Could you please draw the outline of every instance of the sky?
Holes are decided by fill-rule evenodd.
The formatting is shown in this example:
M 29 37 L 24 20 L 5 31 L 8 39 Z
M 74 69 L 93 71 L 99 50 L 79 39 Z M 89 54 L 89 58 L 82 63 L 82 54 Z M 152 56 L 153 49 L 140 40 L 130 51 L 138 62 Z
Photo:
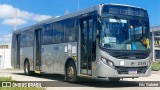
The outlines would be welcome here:
M 53 17 L 58 16 L 60 16 L 64 15 L 66 10 L 70 13 L 78 11 L 78 0 L 0 0 L 0 44 L 10 44 L 11 42 L 12 33 L 14 29 L 15 22 L 17 22 L 17 29 L 31 25 L 43 20 Z M 160 0 L 79 0 L 79 9 L 82 10 L 86 8 L 92 7 L 92 6 L 104 3 L 109 3 L 124 4 L 136 6 L 144 8 L 148 11 L 149 16 L 150 20 L 150 25 L 151 27 L 160 25 Z M 15 20 L 15 17 L 17 13 L 17 20 Z

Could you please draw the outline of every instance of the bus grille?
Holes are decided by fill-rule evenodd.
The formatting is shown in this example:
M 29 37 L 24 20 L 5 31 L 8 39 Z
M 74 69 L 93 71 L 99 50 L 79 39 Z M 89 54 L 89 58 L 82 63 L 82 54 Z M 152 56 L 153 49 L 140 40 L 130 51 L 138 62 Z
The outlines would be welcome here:
M 138 53 L 124 52 L 119 53 L 121 52 L 115 52 L 110 55 L 112 56 L 119 59 L 126 59 L 130 60 L 131 58 L 131 60 L 136 59 L 134 60 L 141 59 L 146 59 L 149 55 L 149 53 Z M 135 58 L 132 58 L 133 57 Z
M 128 73 L 129 71 L 130 70 L 132 69 L 137 70 L 137 74 L 144 74 L 146 72 L 147 68 L 147 66 L 143 67 L 116 67 L 116 69 L 118 72 L 118 74 L 130 74 Z

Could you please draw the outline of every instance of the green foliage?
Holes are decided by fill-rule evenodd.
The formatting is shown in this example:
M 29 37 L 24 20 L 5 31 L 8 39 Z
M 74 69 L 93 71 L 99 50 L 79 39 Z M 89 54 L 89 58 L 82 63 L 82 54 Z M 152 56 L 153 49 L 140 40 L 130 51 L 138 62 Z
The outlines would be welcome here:
M 153 63 L 152 64 L 152 70 L 155 71 L 159 71 L 160 69 L 160 62 L 155 62 Z
M 11 81 L 15 81 L 11 79 L 13 78 L 9 77 L 0 77 L 0 81 Z

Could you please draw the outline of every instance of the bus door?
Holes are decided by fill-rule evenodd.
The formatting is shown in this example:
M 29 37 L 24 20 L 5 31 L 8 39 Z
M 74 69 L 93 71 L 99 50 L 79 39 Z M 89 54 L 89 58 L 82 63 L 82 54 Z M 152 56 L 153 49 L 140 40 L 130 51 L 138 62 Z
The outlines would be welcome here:
M 16 63 L 16 67 L 19 68 L 20 68 L 20 34 L 16 35 L 16 45 L 17 43 L 16 48 L 16 58 L 17 56 L 16 60 L 17 62 Z
M 94 58 L 93 50 L 95 46 L 94 47 L 95 41 L 94 43 L 95 39 L 94 41 L 94 35 L 93 31 L 94 33 L 93 26 L 93 17 L 88 17 L 80 19 L 80 25 L 81 31 L 80 29 L 81 33 L 81 48 L 80 52 L 81 50 L 80 59 L 81 57 L 80 61 L 81 59 L 80 63 L 81 61 L 80 68 L 80 74 L 88 75 L 92 75 L 92 67 L 91 69 L 92 65 L 92 62 Z
M 34 63 L 35 69 L 36 70 L 41 70 L 41 33 L 42 29 L 38 29 L 36 30 L 35 31 L 35 36 L 34 49 L 34 55 L 35 59 L 34 57 L 35 61 L 35 65 Z

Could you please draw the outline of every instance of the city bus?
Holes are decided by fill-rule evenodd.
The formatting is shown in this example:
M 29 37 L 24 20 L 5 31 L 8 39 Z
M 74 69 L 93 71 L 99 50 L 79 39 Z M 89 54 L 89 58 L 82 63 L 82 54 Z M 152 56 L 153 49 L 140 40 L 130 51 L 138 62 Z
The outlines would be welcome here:
M 88 78 L 107 78 L 112 81 L 118 81 L 124 78 L 132 78 L 145 77 L 150 76 L 151 72 L 151 48 L 150 33 L 149 17 L 146 9 L 142 8 L 128 5 L 116 4 L 102 4 L 95 6 L 59 17 L 55 17 L 42 21 L 30 26 L 13 31 L 12 40 L 12 48 L 11 55 L 12 61 L 12 66 L 16 68 L 24 69 L 24 73 L 27 75 L 30 75 L 34 73 L 43 74 L 41 73 L 57 74 L 61 74 L 65 76 L 65 81 L 76 81 L 79 77 Z

